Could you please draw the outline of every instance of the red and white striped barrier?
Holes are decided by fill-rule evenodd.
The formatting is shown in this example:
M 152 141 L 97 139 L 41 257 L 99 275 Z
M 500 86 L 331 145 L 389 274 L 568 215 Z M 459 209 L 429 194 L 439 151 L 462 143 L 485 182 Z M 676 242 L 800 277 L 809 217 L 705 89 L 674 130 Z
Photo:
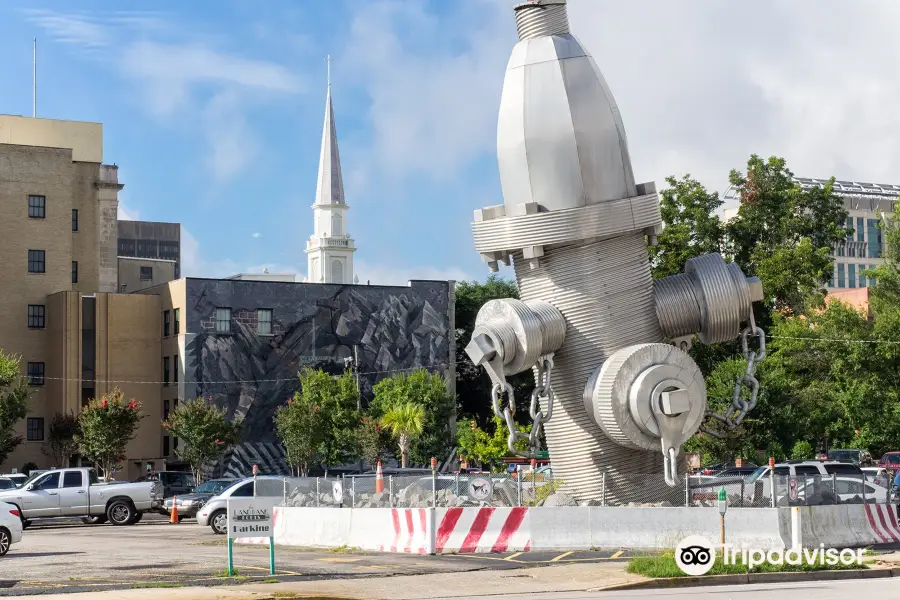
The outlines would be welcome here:
M 379 548 L 383 552 L 425 554 L 431 551 L 429 540 L 431 533 L 431 526 L 433 522 L 429 514 L 429 509 L 391 509 L 391 518 L 393 529 L 393 539 L 388 543 L 382 543 Z
M 900 523 L 899 525 L 895 506 L 888 504 L 864 504 L 866 517 L 873 536 L 882 543 L 893 543 L 900 542 Z
M 435 553 L 476 553 L 526 551 L 530 549 L 530 533 L 527 521 L 528 508 L 523 507 L 507 508 L 452 508 L 438 511 L 440 518 L 435 537 Z

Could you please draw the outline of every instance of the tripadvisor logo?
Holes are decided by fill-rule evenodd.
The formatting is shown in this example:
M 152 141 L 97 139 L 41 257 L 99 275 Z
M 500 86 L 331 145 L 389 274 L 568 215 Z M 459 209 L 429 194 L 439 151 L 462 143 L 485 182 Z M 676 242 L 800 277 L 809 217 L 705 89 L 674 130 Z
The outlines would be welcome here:
M 734 548 L 727 543 L 721 548 L 723 565 L 743 564 L 750 570 L 765 564 L 798 566 L 803 565 L 840 566 L 862 565 L 864 549 L 843 549 L 827 548 L 821 543 L 819 548 L 785 549 L 766 550 L 743 548 Z M 704 575 L 710 571 L 716 562 L 717 548 L 703 536 L 689 536 L 680 542 L 675 550 L 675 562 L 686 575 L 697 576 Z

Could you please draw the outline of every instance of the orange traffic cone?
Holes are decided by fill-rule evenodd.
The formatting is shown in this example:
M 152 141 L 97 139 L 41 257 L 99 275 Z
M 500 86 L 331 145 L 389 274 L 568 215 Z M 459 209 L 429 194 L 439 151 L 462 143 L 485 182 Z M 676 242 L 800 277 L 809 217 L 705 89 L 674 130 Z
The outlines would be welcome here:
M 177 505 L 177 497 L 173 497 L 172 509 L 170 519 L 170 523 L 175 524 L 180 522 L 178 514 Z
M 376 476 L 375 487 L 375 493 L 384 493 L 384 482 L 381 461 L 378 461 L 377 464 Z

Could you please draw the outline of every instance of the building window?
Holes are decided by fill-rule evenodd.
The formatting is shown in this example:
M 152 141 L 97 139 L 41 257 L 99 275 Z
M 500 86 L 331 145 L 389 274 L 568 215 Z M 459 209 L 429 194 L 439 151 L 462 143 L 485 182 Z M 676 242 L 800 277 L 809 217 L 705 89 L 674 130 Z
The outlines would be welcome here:
M 857 241 L 861 242 L 865 242 L 865 238 L 864 219 L 861 217 L 857 217 L 856 222 L 856 227 Z
M 170 361 L 169 357 L 163 357 L 163 385 L 167 386 L 169 384 L 170 376 Z
M 216 333 L 231 333 L 231 309 L 222 307 L 220 308 L 216 308 Z
M 173 311 L 174 323 L 174 334 L 177 335 L 180 333 L 180 309 L 176 307 Z
M 856 288 L 856 265 L 852 264 L 847 265 L 848 271 L 848 278 L 849 288 Z
M 273 311 L 270 309 L 257 309 L 257 323 L 258 333 L 261 335 L 271 335 L 273 331 L 272 326 Z
M 45 379 L 45 362 L 27 362 L 27 379 L 28 385 L 35 386 L 40 386 L 44 385 Z
M 72 261 L 72 283 L 77 285 L 78 281 L 78 262 L 76 261 Z
M 879 226 L 879 220 L 875 219 L 868 219 L 867 223 L 868 227 L 868 258 L 881 258 L 883 249 L 882 240 L 882 232 Z
M 167 338 L 170 334 L 170 311 L 167 310 L 163 312 L 163 336 Z
M 845 227 L 847 230 L 847 241 L 853 241 L 853 218 L 848 216 L 846 219 L 846 223 Z
M 44 418 L 37 418 L 29 417 L 27 420 L 27 441 L 44 441 Z
M 175 438 L 174 439 L 172 444 L 174 452 L 175 451 L 177 451 L 179 443 L 179 439 L 177 437 Z
M 839 262 L 837 266 L 838 274 L 838 288 L 843 290 L 846 286 L 845 277 L 845 264 Z
M 45 196 L 39 195 L 28 195 L 28 218 L 43 219 L 46 217 L 45 213 L 46 200 Z
M 32 329 L 43 329 L 45 326 L 45 305 L 28 305 L 28 327 Z
M 78 228 L 78 210 L 76 209 L 72 209 L 72 231 L 76 233 L 79 229 Z
M 859 275 L 859 282 L 858 287 L 863 288 L 867 287 L 866 275 L 865 273 L 866 265 L 858 265 Z
M 331 219 L 332 232 L 332 236 L 339 236 L 343 235 L 342 230 L 342 217 L 337 214 L 332 214 Z
M 168 419 L 170 410 L 170 401 L 168 400 L 164 400 L 163 403 L 163 419 L 166 420 Z
M 828 288 L 834 288 L 834 277 L 835 267 L 833 264 L 832 271 L 832 272 L 829 277 L 828 284 Z
M 331 283 L 336 283 L 340 284 L 344 283 L 343 268 L 343 263 L 339 260 L 333 260 L 331 266 Z
M 34 250 L 28 249 L 28 273 L 45 273 L 46 266 L 45 261 L 45 250 Z
M 164 436 L 163 439 L 163 456 L 167 458 L 170 454 L 170 437 L 168 436 Z
M 153 277 L 152 266 L 140 266 L 140 281 L 152 281 Z
M 176 383 L 179 381 L 179 369 L 180 371 L 178 356 L 176 355 L 172 357 L 173 371 L 173 382 Z
M 868 280 L 869 286 L 873 286 L 877 283 L 874 277 L 870 276 Z M 876 267 L 876 265 L 869 265 L 869 270 L 874 270 Z

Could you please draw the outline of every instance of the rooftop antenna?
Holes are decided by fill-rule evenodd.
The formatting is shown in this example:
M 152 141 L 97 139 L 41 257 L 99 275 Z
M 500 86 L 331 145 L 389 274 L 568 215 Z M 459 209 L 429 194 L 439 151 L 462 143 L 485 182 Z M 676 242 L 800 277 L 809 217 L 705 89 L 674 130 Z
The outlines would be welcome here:
M 33 38 L 33 118 L 36 118 L 36 104 L 37 100 L 36 83 L 36 38 Z

